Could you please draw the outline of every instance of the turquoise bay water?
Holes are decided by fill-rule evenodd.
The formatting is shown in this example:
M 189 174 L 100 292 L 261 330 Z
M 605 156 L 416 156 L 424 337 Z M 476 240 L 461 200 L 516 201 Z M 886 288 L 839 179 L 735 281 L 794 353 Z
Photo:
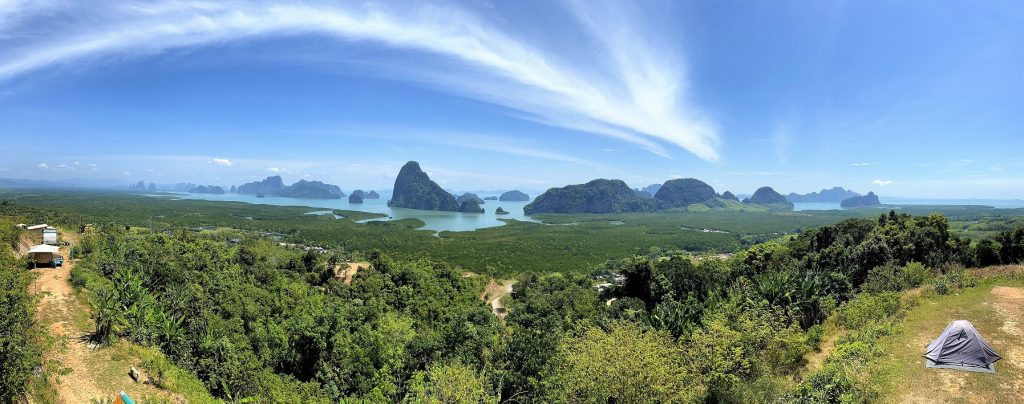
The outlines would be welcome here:
M 253 195 L 233 194 L 225 194 L 221 195 L 180 193 L 175 195 L 183 199 L 195 199 L 215 201 L 230 201 L 281 206 L 305 206 L 319 208 L 310 212 L 321 213 L 323 209 L 349 210 L 383 214 L 387 217 L 370 220 L 395 220 L 414 218 L 422 220 L 426 225 L 421 229 L 440 231 L 471 231 L 477 229 L 504 225 L 506 223 L 498 219 L 513 219 L 523 221 L 535 221 L 524 214 L 523 207 L 530 202 L 486 201 L 482 206 L 486 213 L 470 213 L 431 211 L 387 207 L 387 202 L 391 197 L 390 193 L 381 193 L 381 199 L 365 199 L 363 204 L 349 204 L 347 198 L 337 199 L 306 199 L 275 197 L 258 198 Z M 497 207 L 501 207 L 510 213 L 506 215 L 498 215 L 494 213 Z M 479 194 L 481 198 L 493 195 Z
M 887 205 L 879 208 L 890 208 L 894 206 L 914 206 L 967 205 L 988 206 L 1001 209 L 1016 208 L 1024 208 L 1024 200 L 1019 199 L 1013 200 L 971 199 L 921 199 L 880 197 L 880 203 Z M 794 203 L 794 210 L 798 211 L 815 210 L 837 210 L 842 209 L 839 202 L 833 203 Z
M 824 202 L 811 202 L 809 203 L 794 203 L 794 211 L 819 210 L 837 210 L 841 209 L 839 202 L 834 203 Z
M 327 213 L 324 209 L 350 210 L 383 214 L 387 217 L 372 220 L 395 220 L 414 218 L 422 220 L 426 225 L 421 229 L 440 231 L 471 231 L 476 229 L 500 226 L 505 224 L 501 219 L 513 219 L 523 221 L 537 221 L 524 214 L 523 207 L 530 202 L 515 202 L 487 201 L 481 206 L 486 210 L 483 214 L 471 213 L 430 211 L 388 207 L 387 202 L 390 198 L 390 193 L 382 193 L 380 200 L 365 199 L 363 204 L 349 204 L 347 198 L 333 200 L 272 197 L 258 198 L 253 195 L 231 194 L 218 195 L 177 193 L 181 199 L 196 199 L 216 201 L 230 201 L 283 206 L 305 206 L 312 207 L 310 213 Z M 1017 208 L 1024 207 L 1024 200 L 985 200 L 979 199 L 951 200 L 899 199 L 881 198 L 882 204 L 890 205 L 982 205 L 1000 208 Z M 841 210 L 839 203 L 794 203 L 794 209 L 798 211 L 815 210 Z M 510 213 L 506 215 L 495 215 L 495 209 L 499 206 Z M 479 194 L 481 198 L 492 196 L 488 194 Z

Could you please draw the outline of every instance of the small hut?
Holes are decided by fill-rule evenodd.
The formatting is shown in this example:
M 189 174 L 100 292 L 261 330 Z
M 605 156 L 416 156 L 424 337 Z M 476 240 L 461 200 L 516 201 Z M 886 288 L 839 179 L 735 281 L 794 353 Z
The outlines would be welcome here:
M 32 263 L 37 266 L 41 265 L 48 266 L 54 265 L 54 261 L 58 257 L 59 247 L 43 244 L 45 245 L 38 245 L 33 247 L 28 251 L 28 255 Z

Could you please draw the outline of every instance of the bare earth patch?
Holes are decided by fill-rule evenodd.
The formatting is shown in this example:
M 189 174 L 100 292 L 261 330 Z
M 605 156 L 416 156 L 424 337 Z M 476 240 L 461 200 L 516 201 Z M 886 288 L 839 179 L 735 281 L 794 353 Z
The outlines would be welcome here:
M 507 311 L 503 304 L 502 299 L 512 293 L 514 281 L 505 281 L 500 284 L 491 279 L 488 284 L 481 298 L 483 300 L 487 302 L 492 308 L 492 312 L 502 320 L 507 316 Z
M 335 276 L 345 284 L 351 284 L 354 277 L 360 270 L 368 269 L 371 265 L 367 262 L 353 262 L 351 263 L 347 263 L 343 265 L 339 265 L 335 267 Z
M 1017 288 L 997 286 L 993 288 L 991 293 L 997 298 L 993 305 L 997 312 L 1005 318 L 1001 329 L 1006 333 L 1022 337 L 1022 333 L 1019 322 L 1024 314 L 1021 309 L 1024 308 L 1024 288 Z

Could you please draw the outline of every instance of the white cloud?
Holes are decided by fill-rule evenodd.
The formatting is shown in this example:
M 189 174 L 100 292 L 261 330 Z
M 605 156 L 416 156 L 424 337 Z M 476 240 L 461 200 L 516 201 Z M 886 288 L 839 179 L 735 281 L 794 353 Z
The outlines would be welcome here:
M 72 19 L 81 23 L 61 23 L 0 55 L 0 80 L 51 66 L 83 66 L 78 60 L 119 60 L 115 56 L 138 57 L 171 50 L 247 39 L 279 36 L 316 35 L 346 41 L 366 41 L 435 55 L 461 63 L 436 66 L 427 64 L 401 72 L 407 61 L 390 63 L 391 74 L 435 84 L 439 89 L 503 105 L 526 113 L 525 118 L 553 125 L 620 139 L 662 156 L 669 156 L 666 144 L 682 148 L 705 160 L 717 161 L 719 140 L 714 123 L 688 101 L 683 65 L 668 46 L 660 46 L 655 37 L 672 38 L 651 28 L 648 19 L 660 16 L 618 9 L 629 4 L 613 2 L 603 6 L 587 2 L 571 3 L 568 8 L 577 21 L 555 21 L 561 28 L 584 27 L 583 35 L 572 35 L 573 40 L 587 42 L 590 47 L 573 46 L 572 55 L 539 42 L 533 43 L 464 8 L 420 3 L 400 3 L 396 8 L 380 3 L 354 3 L 192 2 L 161 2 L 143 5 L 127 1 L 107 4 L 100 9 L 68 2 L 66 13 L 82 12 L 89 18 Z
M 51 168 L 46 164 L 48 163 L 41 163 L 37 164 L 37 167 L 44 170 L 48 170 Z
M 271 167 L 267 167 L 266 170 L 267 171 L 274 173 L 280 173 L 285 172 L 288 170 L 273 166 L 269 166 Z
M 876 162 L 868 162 L 852 163 L 849 165 L 857 167 L 871 166 L 875 166 L 882 165 L 882 163 L 880 162 L 874 161 Z
M 871 182 L 873 183 L 871 184 L 883 187 L 890 185 L 894 182 L 890 180 L 883 180 L 877 179 Z
M 231 167 L 235 164 L 230 160 L 222 158 L 215 158 L 209 161 L 210 164 L 214 164 L 226 167 Z

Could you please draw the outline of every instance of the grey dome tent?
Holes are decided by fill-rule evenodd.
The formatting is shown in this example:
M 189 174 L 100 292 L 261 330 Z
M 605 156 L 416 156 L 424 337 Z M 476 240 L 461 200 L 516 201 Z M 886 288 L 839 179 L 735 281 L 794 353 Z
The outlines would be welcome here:
M 972 323 L 966 320 L 955 320 L 948 325 L 941 335 L 930 343 L 924 356 L 926 360 L 926 366 L 930 368 L 944 368 L 980 372 L 995 373 L 995 362 L 1002 359 L 982 337 L 974 327 Z

